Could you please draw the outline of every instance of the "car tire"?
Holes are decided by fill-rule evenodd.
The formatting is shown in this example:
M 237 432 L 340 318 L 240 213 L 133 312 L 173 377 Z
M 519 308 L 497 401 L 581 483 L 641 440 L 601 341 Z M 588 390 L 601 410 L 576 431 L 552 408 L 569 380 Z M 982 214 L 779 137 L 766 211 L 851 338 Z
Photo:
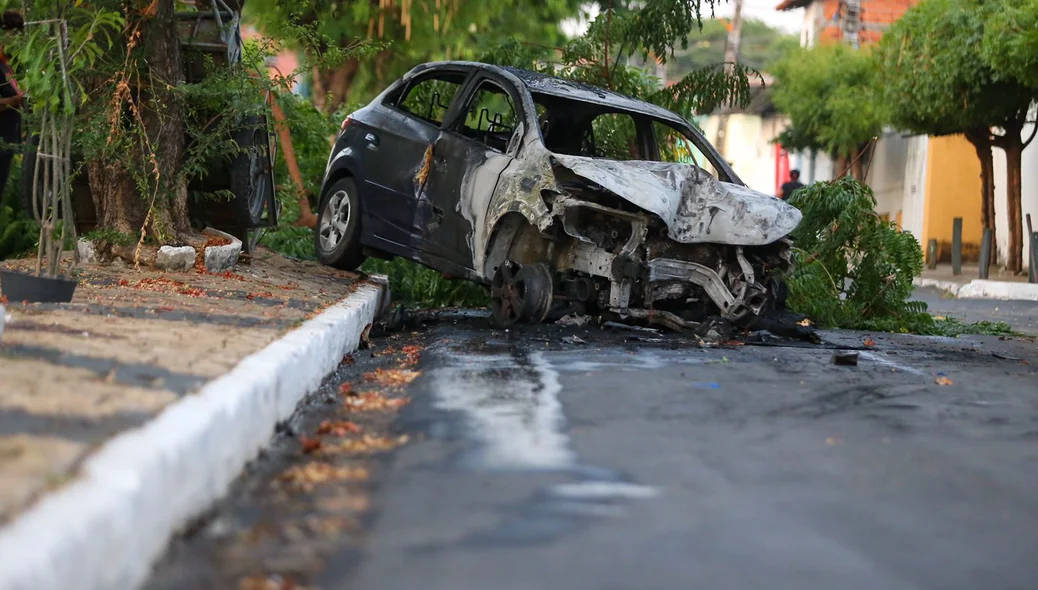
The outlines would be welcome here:
M 274 190 L 270 161 L 268 132 L 265 118 L 250 116 L 243 121 L 240 129 L 235 135 L 235 141 L 243 151 L 230 164 L 230 189 L 234 196 L 233 204 L 237 220 L 245 227 L 251 229 L 262 224 L 263 213 Z
M 343 178 L 332 184 L 324 193 L 320 202 L 317 225 L 314 233 L 315 247 L 319 261 L 323 264 L 344 270 L 355 270 L 364 262 L 365 258 L 360 242 L 361 228 L 361 211 L 355 183 L 351 178 Z

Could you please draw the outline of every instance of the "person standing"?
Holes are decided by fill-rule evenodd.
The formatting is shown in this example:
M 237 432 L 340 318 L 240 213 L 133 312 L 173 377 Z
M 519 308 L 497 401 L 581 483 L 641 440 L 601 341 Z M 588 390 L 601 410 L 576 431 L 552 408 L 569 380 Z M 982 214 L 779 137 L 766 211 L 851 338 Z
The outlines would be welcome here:
M 4 47 L 0 44 L 0 139 L 3 143 L 0 147 L 0 195 L 2 193 L 9 177 L 13 156 L 17 153 L 18 145 L 22 143 L 21 130 L 21 117 L 20 108 L 23 102 L 23 95 L 16 82 Z M 13 10 L 9 10 L 0 15 L 0 28 L 6 31 L 21 31 L 24 27 L 24 20 L 21 14 Z
M 805 186 L 799 180 L 800 175 L 799 170 L 794 169 L 790 171 L 790 180 L 782 185 L 778 197 L 783 200 L 788 200 L 795 191 Z

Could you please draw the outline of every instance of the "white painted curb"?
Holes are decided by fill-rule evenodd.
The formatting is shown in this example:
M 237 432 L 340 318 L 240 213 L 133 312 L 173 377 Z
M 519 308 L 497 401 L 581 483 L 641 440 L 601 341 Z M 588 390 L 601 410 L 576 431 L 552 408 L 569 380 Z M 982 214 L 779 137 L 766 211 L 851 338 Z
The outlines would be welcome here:
M 950 292 L 956 296 L 961 286 L 962 285 L 952 282 L 926 278 L 917 278 L 913 280 L 914 287 L 935 288 Z
M 1021 300 L 1032 301 L 1038 301 L 1038 284 L 1029 283 L 982 280 L 974 280 L 960 288 L 957 295 L 959 298 L 972 299 Z
M 300 400 L 320 383 L 358 343 L 387 300 L 388 288 L 382 284 L 362 284 L 353 294 L 260 351 L 242 360 L 231 372 L 208 383 L 202 390 L 173 404 L 145 426 L 120 435 L 105 444 L 85 462 L 76 481 L 47 496 L 0 531 L 0 590 L 130 589 L 145 583 L 155 560 L 162 555 L 170 538 L 185 524 L 223 496 L 246 463 L 267 443 L 277 422 L 290 416 Z
M 944 290 L 959 298 L 971 299 L 1014 300 L 1038 301 L 1038 284 L 1034 284 L 1018 282 L 998 281 L 976 279 L 964 284 L 925 278 L 917 278 L 912 283 L 917 287 L 930 287 Z

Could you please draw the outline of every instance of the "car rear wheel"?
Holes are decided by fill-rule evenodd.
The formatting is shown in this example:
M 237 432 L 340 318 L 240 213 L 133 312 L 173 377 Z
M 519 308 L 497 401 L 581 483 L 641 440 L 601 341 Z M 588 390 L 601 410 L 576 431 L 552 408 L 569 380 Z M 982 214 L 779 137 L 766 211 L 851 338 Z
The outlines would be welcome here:
M 315 237 L 315 247 L 319 261 L 324 264 L 345 270 L 354 270 L 362 264 L 365 259 L 360 242 L 360 209 L 355 183 L 349 177 L 339 180 L 326 190 L 322 198 Z

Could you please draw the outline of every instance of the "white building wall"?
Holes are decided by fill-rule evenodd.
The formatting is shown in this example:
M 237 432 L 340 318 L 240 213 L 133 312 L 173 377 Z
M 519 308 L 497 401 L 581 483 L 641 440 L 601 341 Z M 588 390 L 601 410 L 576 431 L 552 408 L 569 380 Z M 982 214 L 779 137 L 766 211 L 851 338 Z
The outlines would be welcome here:
M 1021 231 L 1024 238 L 1023 258 L 1024 270 L 1029 263 L 1029 246 L 1026 233 L 1026 215 L 1031 214 L 1033 228 L 1038 232 L 1038 140 L 1034 140 L 1024 151 L 1022 157 L 1022 199 Z M 999 264 L 1004 265 L 1007 259 L 1009 243 L 1009 226 L 1007 218 L 1006 187 L 1006 159 L 1003 151 L 996 148 L 994 154 L 996 236 Z M 1033 124 L 1029 124 L 1024 127 L 1023 138 L 1029 137 L 1033 129 Z
M 877 201 L 876 213 L 888 216 L 891 221 L 895 220 L 898 212 L 902 211 L 904 202 L 906 167 L 909 144 L 909 140 L 894 132 L 887 132 L 877 141 L 872 160 L 868 168 L 866 182 L 872 189 Z
M 926 187 L 926 177 L 929 136 L 914 136 L 909 138 L 906 159 L 904 189 L 902 205 L 902 228 L 913 233 L 923 248 L 923 232 L 925 209 Z
M 725 158 L 739 176 L 750 188 L 768 194 L 775 194 L 775 146 L 772 142 L 785 127 L 787 121 L 776 118 L 764 118 L 750 114 L 731 114 L 728 119 L 725 144 L 723 151 Z M 711 114 L 701 125 L 706 137 L 711 140 L 715 139 L 720 117 Z

